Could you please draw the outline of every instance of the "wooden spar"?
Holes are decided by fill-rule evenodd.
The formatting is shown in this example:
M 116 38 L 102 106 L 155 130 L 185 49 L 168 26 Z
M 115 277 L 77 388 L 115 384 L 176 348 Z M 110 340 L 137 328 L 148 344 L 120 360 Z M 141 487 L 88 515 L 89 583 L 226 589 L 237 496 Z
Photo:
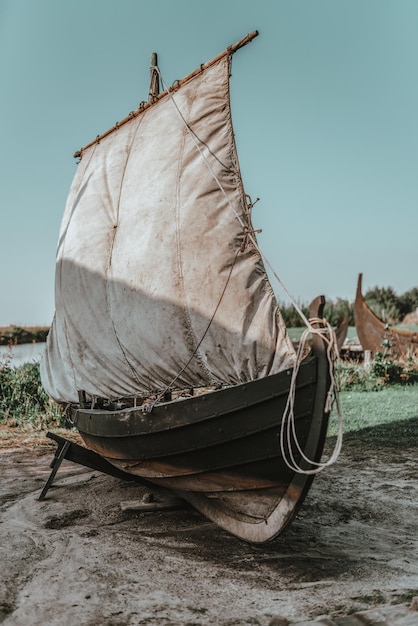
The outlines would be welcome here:
M 114 126 L 97 137 L 78 151 L 73 154 L 74 158 L 81 158 L 84 151 L 93 145 L 106 137 L 145 110 L 152 106 L 166 95 L 171 92 L 177 91 L 180 87 L 227 55 L 231 55 L 251 41 L 259 34 L 257 30 L 255 30 L 239 41 L 229 47 L 211 60 L 204 64 L 182 79 L 175 82 L 171 87 L 156 95 L 147 102 L 141 103 L 137 109 L 129 114 Z
M 149 97 L 148 102 L 153 102 L 158 95 L 160 90 L 160 83 L 159 78 L 157 57 L 157 53 L 153 52 L 151 56 L 150 77 L 150 84 Z

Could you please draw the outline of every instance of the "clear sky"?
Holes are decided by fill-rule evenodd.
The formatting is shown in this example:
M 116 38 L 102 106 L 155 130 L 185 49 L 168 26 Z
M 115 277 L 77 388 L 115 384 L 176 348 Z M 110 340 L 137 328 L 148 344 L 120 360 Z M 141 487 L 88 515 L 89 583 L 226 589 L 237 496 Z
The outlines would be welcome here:
M 234 55 L 232 73 L 232 113 L 244 185 L 249 196 L 260 199 L 253 209 L 253 225 L 264 230 L 258 237 L 261 249 L 296 300 L 305 303 L 317 294 L 354 300 L 358 272 L 364 273 L 364 288 L 392 286 L 399 295 L 418 285 L 418 35 L 418 1 L 412 0 L 133 0 L 0 0 L 0 236 L 1 297 L 0 302 L 0 325 L 50 325 L 54 311 L 55 252 L 64 205 L 77 166 L 72 154 L 138 106 L 148 96 L 150 55 L 155 51 L 166 84 L 181 78 L 256 28 L 261 35 Z M 278 285 L 272 282 L 279 299 L 286 298 Z

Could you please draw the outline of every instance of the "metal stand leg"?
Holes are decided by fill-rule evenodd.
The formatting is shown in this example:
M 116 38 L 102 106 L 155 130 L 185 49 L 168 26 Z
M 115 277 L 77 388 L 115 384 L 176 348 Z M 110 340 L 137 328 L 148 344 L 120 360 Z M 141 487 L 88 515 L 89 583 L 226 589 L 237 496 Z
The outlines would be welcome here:
M 135 476 L 117 468 L 95 452 L 48 431 L 47 437 L 54 440 L 58 445 L 55 455 L 50 465 L 52 471 L 38 499 L 43 500 L 48 490 L 51 486 L 57 472 L 63 460 L 66 459 L 82 466 L 90 468 L 121 479 L 127 481 L 133 481 L 138 482 L 145 486 L 155 489 L 154 485 L 141 477 Z
M 59 443 L 53 459 L 50 465 L 52 469 L 51 473 L 38 499 L 43 500 L 52 483 L 59 468 L 61 464 L 64 459 L 71 442 L 67 440 L 63 440 L 65 441 Z

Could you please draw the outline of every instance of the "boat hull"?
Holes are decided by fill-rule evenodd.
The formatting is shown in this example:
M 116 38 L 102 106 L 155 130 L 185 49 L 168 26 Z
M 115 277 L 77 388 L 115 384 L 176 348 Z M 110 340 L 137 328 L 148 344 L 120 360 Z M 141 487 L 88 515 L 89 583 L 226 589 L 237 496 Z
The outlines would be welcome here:
M 258 380 L 187 399 L 158 405 L 148 414 L 136 409 L 113 411 L 78 409 L 74 411 L 74 422 L 87 446 L 102 456 L 119 469 L 144 479 L 160 487 L 169 488 L 223 528 L 247 541 L 258 543 L 269 541 L 282 532 L 298 511 L 314 476 L 297 473 L 287 466 L 282 455 L 280 440 L 280 427 L 289 391 L 292 370 Z M 317 463 L 320 459 L 325 439 L 328 416 L 324 411 L 324 395 L 328 382 L 320 358 L 313 356 L 302 362 L 298 375 L 294 414 L 298 441 L 305 454 Z M 300 461 L 300 455 L 293 449 L 294 457 Z M 305 462 L 300 462 L 306 468 L 310 466 Z

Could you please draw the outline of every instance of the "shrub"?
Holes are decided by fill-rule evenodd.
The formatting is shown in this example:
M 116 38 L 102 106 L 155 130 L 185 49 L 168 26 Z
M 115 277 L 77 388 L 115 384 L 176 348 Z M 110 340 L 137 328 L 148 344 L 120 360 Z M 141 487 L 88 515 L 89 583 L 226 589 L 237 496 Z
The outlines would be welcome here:
M 343 391 L 354 389 L 360 391 L 377 391 L 381 389 L 385 386 L 384 381 L 378 377 L 373 373 L 362 365 L 355 361 L 340 361 L 336 367 L 340 389 Z
M 41 385 L 39 363 L 28 363 L 16 368 L 12 368 L 7 358 L 0 365 L 0 422 L 11 425 L 20 426 L 28 426 L 39 429 L 50 427 L 65 427 L 65 416 L 64 411 L 61 407 L 50 400 Z
M 347 390 L 354 389 L 366 391 L 376 391 L 381 389 L 390 384 L 402 385 L 416 383 L 418 382 L 418 358 L 413 356 L 403 359 L 397 359 L 390 357 L 386 352 L 377 352 L 370 364 L 366 366 L 353 361 L 341 361 L 337 366 L 337 371 L 341 390 Z
M 383 352 L 377 352 L 372 363 L 372 368 L 375 375 L 383 380 L 385 384 L 393 383 L 398 384 L 413 383 L 418 382 L 418 364 L 417 359 L 412 356 L 402 359 L 393 359 Z

